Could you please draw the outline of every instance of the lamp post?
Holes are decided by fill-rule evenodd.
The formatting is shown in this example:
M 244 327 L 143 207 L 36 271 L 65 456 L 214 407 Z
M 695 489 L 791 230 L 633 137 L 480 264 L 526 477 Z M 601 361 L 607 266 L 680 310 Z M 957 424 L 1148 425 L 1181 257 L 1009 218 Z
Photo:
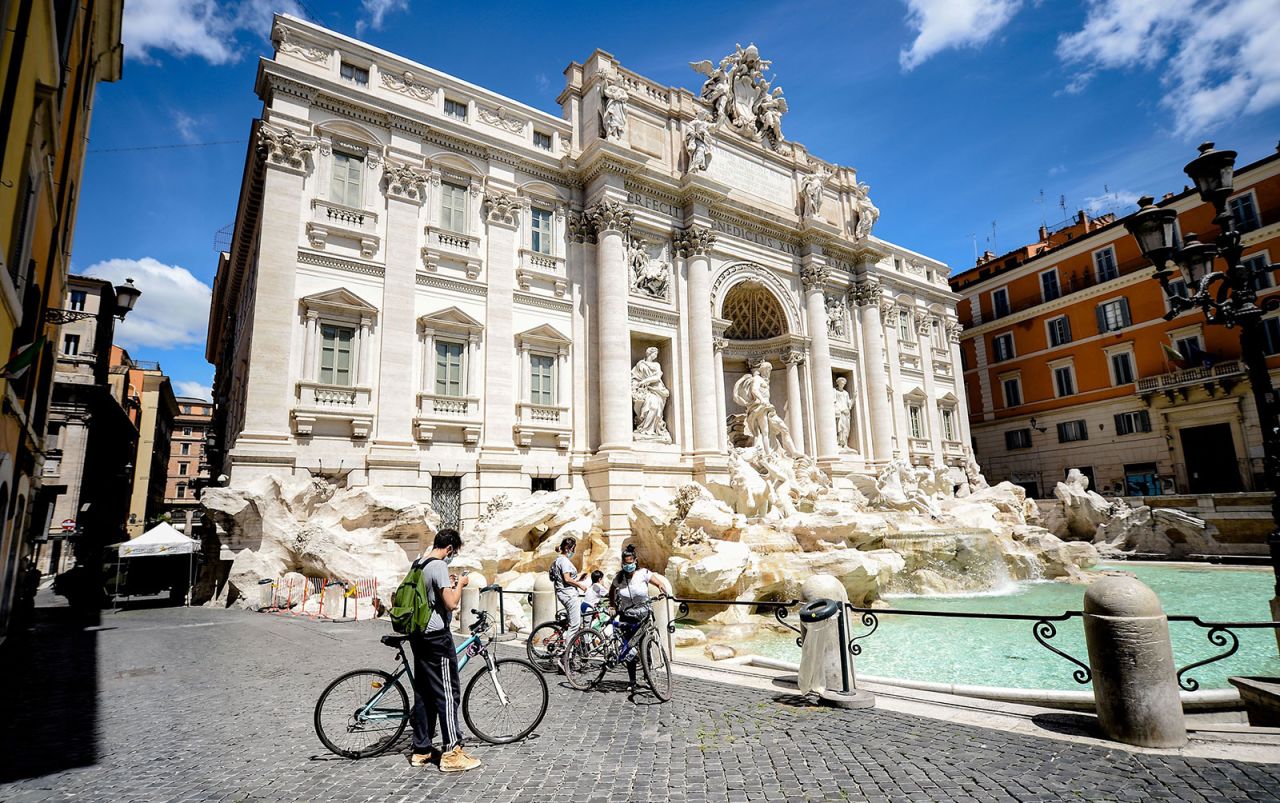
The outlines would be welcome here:
M 132 278 L 127 278 L 125 284 L 116 286 L 114 298 L 104 297 L 98 311 L 73 310 L 64 308 L 47 308 L 44 312 L 44 319 L 47 324 L 62 325 L 76 321 L 97 318 L 97 325 L 94 340 L 97 357 L 94 371 L 96 384 L 106 384 L 109 371 L 111 347 L 114 339 L 114 320 L 123 321 L 129 312 L 133 309 L 142 293 L 134 284 Z
M 1137 242 L 1144 257 L 1155 267 L 1153 278 L 1159 282 L 1171 305 L 1166 320 L 1188 309 L 1201 309 L 1208 323 L 1240 328 L 1241 357 L 1247 370 L 1263 437 L 1265 475 L 1274 495 L 1272 503 L 1273 528 L 1266 539 L 1277 584 L 1271 604 L 1272 620 L 1280 620 L 1280 423 L 1277 400 L 1265 359 L 1262 314 L 1280 308 L 1280 297 L 1271 297 L 1259 304 L 1256 280 L 1275 269 L 1278 265 L 1242 265 L 1242 235 L 1226 203 L 1232 193 L 1236 151 L 1214 149 L 1212 141 L 1199 146 L 1200 155 L 1185 166 L 1185 173 L 1192 179 L 1202 200 L 1213 205 L 1219 234 L 1210 242 L 1202 242 L 1191 232 L 1179 248 L 1174 239 L 1175 210 L 1155 206 L 1150 196 L 1139 199 L 1140 210 L 1125 221 L 1126 228 Z M 1180 296 L 1169 284 L 1176 274 L 1186 282 L 1187 296 Z M 1218 258 L 1223 262 L 1223 270 L 1215 270 Z

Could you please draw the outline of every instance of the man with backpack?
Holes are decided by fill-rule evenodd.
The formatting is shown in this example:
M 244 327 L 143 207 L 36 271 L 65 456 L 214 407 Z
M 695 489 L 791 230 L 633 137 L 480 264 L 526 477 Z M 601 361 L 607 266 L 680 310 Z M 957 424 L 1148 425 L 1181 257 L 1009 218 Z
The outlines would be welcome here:
M 418 768 L 438 760 L 441 772 L 459 772 L 477 768 L 481 762 L 463 751 L 459 717 L 460 687 L 455 645 L 450 630 L 452 615 L 460 603 L 462 590 L 469 582 L 465 572 L 460 577 L 450 575 L 446 566 L 462 547 L 462 539 L 455 529 L 442 529 L 435 536 L 433 548 L 413 563 L 404 581 L 396 591 L 392 613 L 393 625 L 397 631 L 409 634 L 414 659 L 413 678 L 415 697 L 411 715 L 413 753 L 410 764 Z M 437 722 L 441 732 L 441 748 L 433 746 Z

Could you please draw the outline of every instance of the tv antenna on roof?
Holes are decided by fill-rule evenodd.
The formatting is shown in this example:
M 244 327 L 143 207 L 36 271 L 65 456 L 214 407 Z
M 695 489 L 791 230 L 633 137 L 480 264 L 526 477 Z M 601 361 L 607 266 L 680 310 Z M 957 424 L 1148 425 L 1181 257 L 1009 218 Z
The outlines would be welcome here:
M 1067 207 L 1064 194 L 1060 194 L 1059 203 L 1060 208 L 1065 219 L 1069 216 L 1067 211 Z
M 1042 221 L 1042 227 L 1047 227 L 1047 222 L 1044 211 L 1045 193 L 1041 187 L 1036 202 L 1040 208 L 1040 210 Z

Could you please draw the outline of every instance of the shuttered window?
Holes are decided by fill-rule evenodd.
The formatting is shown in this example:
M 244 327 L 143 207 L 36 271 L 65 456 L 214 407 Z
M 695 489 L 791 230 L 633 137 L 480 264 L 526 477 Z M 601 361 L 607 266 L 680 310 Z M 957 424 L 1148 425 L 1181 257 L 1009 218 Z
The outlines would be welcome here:
M 1116 414 L 1114 417 L 1117 436 L 1141 432 L 1151 432 L 1149 412 L 1144 410 Z
M 448 396 L 463 396 L 465 392 L 463 377 L 464 344 L 437 340 L 435 344 L 436 354 L 436 394 Z
M 1131 325 L 1131 321 L 1128 298 L 1118 298 L 1098 305 L 1096 311 L 1098 330 L 1100 334 L 1109 332 L 1118 331 Z
M 325 324 L 321 326 L 321 353 L 319 382 L 327 384 L 350 386 L 353 382 L 351 373 L 354 333 L 352 328 Z

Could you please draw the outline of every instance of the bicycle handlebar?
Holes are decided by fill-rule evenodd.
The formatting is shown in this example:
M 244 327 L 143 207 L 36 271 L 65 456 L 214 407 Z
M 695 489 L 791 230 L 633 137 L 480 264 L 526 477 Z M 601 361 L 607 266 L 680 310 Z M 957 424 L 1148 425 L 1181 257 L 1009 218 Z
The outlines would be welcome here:
M 491 584 L 480 589 L 480 593 L 484 593 L 497 590 L 501 590 L 501 586 L 495 582 Z

